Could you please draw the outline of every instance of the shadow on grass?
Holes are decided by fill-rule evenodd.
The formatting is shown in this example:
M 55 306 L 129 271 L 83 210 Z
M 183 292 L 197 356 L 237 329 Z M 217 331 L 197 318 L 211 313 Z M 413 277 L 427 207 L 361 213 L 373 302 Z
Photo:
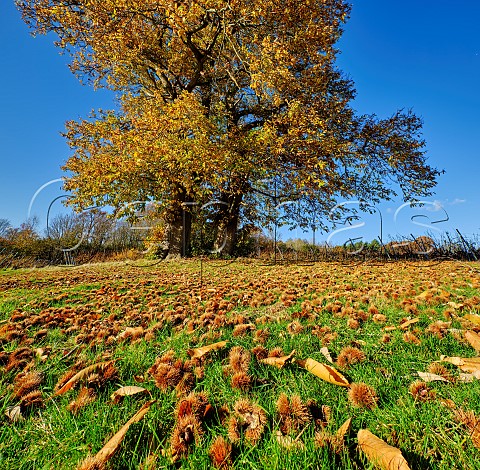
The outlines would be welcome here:
M 402 451 L 403 455 L 409 464 L 410 467 L 414 469 L 429 470 L 433 470 L 437 467 L 432 467 L 431 463 L 426 459 L 420 455 L 414 452 Z

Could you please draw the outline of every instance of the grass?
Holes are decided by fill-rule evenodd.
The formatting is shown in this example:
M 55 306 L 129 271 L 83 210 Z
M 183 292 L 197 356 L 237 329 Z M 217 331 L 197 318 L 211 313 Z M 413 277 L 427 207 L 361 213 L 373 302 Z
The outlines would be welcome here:
M 460 333 L 469 326 L 461 317 L 466 313 L 478 313 L 480 302 L 478 267 L 473 263 L 447 262 L 436 265 L 407 263 L 351 266 L 323 263 L 307 266 L 265 266 L 243 262 L 225 264 L 184 261 L 143 267 L 113 263 L 72 268 L 23 270 L 0 273 L 0 368 L 0 466 L 5 469 L 73 469 L 90 454 L 94 455 L 127 422 L 149 397 L 156 400 L 143 420 L 132 425 L 108 467 L 114 469 L 161 468 L 212 469 L 209 448 L 217 436 L 228 438 L 228 428 L 221 418 L 222 406 L 233 410 L 235 402 L 244 396 L 261 407 L 269 418 L 263 436 L 254 446 L 244 438 L 233 446 L 233 467 L 244 469 L 349 469 L 374 468 L 357 449 L 356 431 L 366 428 L 401 451 L 413 469 L 480 469 L 479 453 L 465 428 L 454 420 L 452 411 L 443 404 L 448 400 L 480 416 L 480 380 L 429 383 L 436 396 L 425 403 L 413 398 L 408 388 L 440 355 L 470 357 L 476 354 Z M 158 388 L 148 371 L 156 359 L 172 348 L 179 359 L 188 360 L 187 349 L 227 339 L 228 347 L 211 353 L 193 390 L 206 392 L 213 411 L 203 421 L 203 439 L 174 464 L 169 455 L 176 406 L 181 399 L 175 390 Z M 334 359 L 346 345 L 362 349 L 367 359 L 340 371 L 353 383 L 364 382 L 376 390 L 379 405 L 371 410 L 354 406 L 347 398 L 347 390 L 323 381 L 294 363 L 279 369 L 261 363 L 252 356 L 248 371 L 253 383 L 247 392 L 232 387 L 231 377 L 225 370 L 231 348 L 238 345 L 250 351 L 260 344 L 256 331 L 267 330 L 262 346 L 268 350 L 279 347 L 287 354 L 296 349 L 296 358 L 326 361 L 319 349 L 327 345 Z M 315 445 L 315 433 L 321 429 L 310 422 L 300 437 L 305 448 L 286 450 L 275 438 L 280 425 L 276 403 L 281 393 L 331 407 L 331 419 L 324 430 L 333 434 L 346 419 L 352 417 L 352 427 L 339 454 Z M 54 389 L 61 376 L 81 361 L 85 366 L 111 359 L 115 360 L 118 376 L 96 390 L 97 399 L 74 414 L 67 407 L 77 397 L 79 387 L 53 398 Z M 44 405 L 22 410 L 24 420 L 12 423 L 5 413 L 22 399 L 14 397 L 14 379 L 26 369 L 40 371 L 45 377 L 40 386 Z M 109 398 L 118 386 L 137 385 L 147 389 L 150 397 L 132 396 L 115 405 Z M 27 363 L 8 369 L 9 356 L 23 346 L 32 351 Z M 408 317 L 420 319 L 409 328 L 420 343 L 406 342 L 399 323 Z M 439 320 L 452 322 L 439 336 L 429 331 L 429 325 Z M 144 328 L 141 337 L 120 339 L 127 328 Z M 387 320 L 377 323 L 368 311 L 373 305 Z M 357 329 L 347 322 L 360 312 L 366 312 Z M 234 334 L 236 324 L 253 324 L 243 335 Z M 388 342 L 382 342 L 386 326 L 394 326 Z M 455 366 L 446 365 L 455 378 L 460 374 Z M 301 328 L 293 329 L 292 323 L 297 321 Z

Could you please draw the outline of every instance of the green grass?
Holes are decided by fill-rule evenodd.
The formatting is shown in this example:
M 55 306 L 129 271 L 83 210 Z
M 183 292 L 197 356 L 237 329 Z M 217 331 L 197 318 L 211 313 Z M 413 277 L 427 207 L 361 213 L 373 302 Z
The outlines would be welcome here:
M 424 271 L 407 264 L 351 267 L 325 263 L 304 267 L 233 263 L 223 267 L 205 263 L 201 274 L 199 261 L 181 262 L 139 268 L 121 264 L 0 273 L 0 352 L 10 353 L 20 347 L 52 349 L 45 362 L 37 355 L 29 367 L 45 374 L 41 388 L 45 405 L 24 413 L 24 420 L 12 424 L 4 413 L 20 401 L 13 397 L 13 381 L 22 369 L 0 370 L 0 465 L 2 469 L 72 469 L 89 454 L 94 455 L 148 399 L 140 396 L 126 397 L 120 404 L 113 404 L 109 396 L 121 385 L 143 385 L 155 401 L 145 418 L 132 426 L 108 467 L 114 469 L 138 469 L 152 452 L 156 457 L 155 468 L 212 469 L 209 449 L 216 436 L 228 434 L 216 411 L 224 405 L 232 409 L 236 400 L 246 396 L 265 410 L 269 420 L 262 438 L 256 446 L 243 441 L 233 446 L 234 469 L 352 469 L 373 468 L 357 449 L 356 432 L 365 427 L 390 444 L 400 448 L 412 468 L 431 469 L 480 469 L 479 450 L 474 447 L 465 428 L 456 423 L 442 401 L 449 400 L 480 415 L 480 381 L 429 384 L 436 394 L 435 400 L 416 402 L 409 392 L 409 386 L 439 355 L 472 357 L 475 350 L 449 332 L 441 339 L 424 331 L 435 320 L 445 320 L 446 301 L 433 301 L 428 305 L 418 304 L 419 322 L 413 326 L 421 344 L 406 343 L 401 329 L 392 330 L 390 343 L 381 342 L 385 325 L 398 326 L 407 315 L 400 301 L 427 290 L 433 281 L 435 287 L 451 292 L 450 302 L 472 301 L 467 311 L 478 312 L 475 296 L 479 295 L 469 264 L 447 263 Z M 342 371 L 351 382 L 364 382 L 376 389 L 380 401 L 373 410 L 354 407 L 348 400 L 346 389 L 323 381 L 293 363 L 280 370 L 252 359 L 249 371 L 253 385 L 247 393 L 231 387 L 231 376 L 224 374 L 230 348 L 238 345 L 250 350 L 259 344 L 251 331 L 242 336 L 233 336 L 233 325 L 197 325 L 190 334 L 187 330 L 188 319 L 199 319 L 212 302 L 233 301 L 233 308 L 225 313 L 226 318 L 244 315 L 247 323 L 269 315 L 270 321 L 255 326 L 269 331 L 264 348 L 281 347 L 286 354 L 295 349 L 297 358 L 326 362 L 319 349 L 325 344 L 310 332 L 314 326 L 328 326 L 337 336 L 327 345 L 334 359 L 345 345 L 358 344 L 367 360 Z M 187 349 L 227 339 L 228 347 L 210 354 L 202 379 L 197 379 L 194 391 L 205 391 L 215 412 L 203 425 L 204 434 L 201 444 L 192 447 L 188 456 L 175 464 L 162 451 L 168 451 L 179 396 L 173 391 L 160 391 L 147 372 L 157 358 L 172 348 L 181 359 L 188 359 Z M 301 434 L 304 450 L 286 450 L 279 445 L 274 434 L 280 425 L 276 405 L 280 393 L 299 395 L 305 401 L 311 399 L 332 409 L 332 419 L 326 429 L 333 434 L 346 419 L 352 418 L 352 431 L 346 436 L 344 450 L 336 455 L 327 448 L 315 448 L 313 423 Z M 80 359 L 87 365 L 114 358 L 119 377 L 98 391 L 96 400 L 74 415 L 66 407 L 77 396 L 78 387 L 61 396 L 52 397 L 57 380 Z M 72 309 L 75 314 L 69 322 L 95 311 L 97 316 L 80 325 L 80 329 L 66 334 L 65 330 L 74 323 L 25 327 L 25 337 L 7 341 L 1 334 L 13 312 L 26 312 L 25 319 L 50 312 L 55 319 Z M 372 303 L 388 318 L 385 324 L 368 319 L 357 330 L 347 327 L 348 318 L 332 314 L 325 307 L 335 300 L 365 311 Z M 147 330 L 159 322 L 163 323 L 150 341 L 122 342 L 87 337 L 94 330 L 116 326 L 114 337 L 130 326 L 142 326 Z M 298 317 L 305 300 L 318 303 L 314 317 Z M 184 307 L 187 318 L 177 323 L 167 312 Z M 299 334 L 289 334 L 288 325 L 295 320 L 305 328 Z M 279 296 L 291 290 L 296 291 L 290 305 L 283 305 Z M 463 329 L 461 321 L 455 316 L 450 329 Z M 47 327 L 47 335 L 36 338 L 35 333 Z M 396 301 L 390 296 L 389 289 L 400 294 Z M 448 365 L 453 375 L 459 375 L 456 367 Z M 254 307 L 249 304 L 257 295 L 260 299 Z M 79 341 L 79 333 L 87 336 Z

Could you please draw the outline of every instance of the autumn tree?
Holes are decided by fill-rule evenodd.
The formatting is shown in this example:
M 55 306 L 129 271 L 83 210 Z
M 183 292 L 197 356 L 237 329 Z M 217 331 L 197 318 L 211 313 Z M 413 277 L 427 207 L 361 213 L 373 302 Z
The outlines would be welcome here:
M 405 199 L 429 195 L 439 172 L 427 164 L 419 118 L 410 112 L 397 111 L 388 119 L 358 115 L 350 104 L 355 95 L 354 85 L 336 68 L 337 43 L 351 8 L 345 0 L 229 0 L 174 1 L 162 0 L 15 0 L 25 20 L 36 33 L 56 33 L 58 46 L 72 55 L 71 68 L 81 79 L 113 90 L 119 94 L 120 109 L 93 114 L 89 119 L 68 123 L 66 136 L 74 152 L 64 168 L 69 172 L 64 185 L 74 194 L 71 200 L 77 207 L 110 204 L 120 209 L 133 209 L 133 201 L 155 200 L 165 224 L 165 247 L 172 256 L 181 254 L 190 222 L 185 210 L 213 199 L 218 200 L 215 218 L 218 248 L 231 252 L 240 217 L 249 214 L 258 217 L 254 209 L 245 210 L 247 201 L 254 201 L 260 187 L 280 178 L 290 194 L 322 216 L 339 197 L 354 197 L 366 203 L 394 197 L 398 187 Z

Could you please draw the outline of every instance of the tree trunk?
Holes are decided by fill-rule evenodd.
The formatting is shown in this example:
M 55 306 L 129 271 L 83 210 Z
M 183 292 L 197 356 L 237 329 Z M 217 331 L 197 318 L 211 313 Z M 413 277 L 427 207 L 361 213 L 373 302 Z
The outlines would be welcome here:
M 226 218 L 220 220 L 217 227 L 217 232 L 215 241 L 214 246 L 214 252 L 218 252 L 223 254 L 232 255 L 235 247 L 236 239 L 236 235 L 238 223 L 238 216 L 234 219 L 227 220 Z
M 223 254 L 232 255 L 235 247 L 240 211 L 240 206 L 242 199 L 242 194 L 224 198 L 228 204 L 228 206 L 221 206 L 225 208 L 220 211 L 216 219 L 217 231 L 214 246 L 214 251 Z
M 161 257 L 164 259 L 178 259 L 187 256 L 189 250 L 191 233 L 192 217 L 190 212 L 186 209 L 181 208 L 181 209 L 175 212 L 170 212 L 166 215 L 164 220 L 165 228 L 163 237 L 160 243 L 161 253 L 162 251 Z

